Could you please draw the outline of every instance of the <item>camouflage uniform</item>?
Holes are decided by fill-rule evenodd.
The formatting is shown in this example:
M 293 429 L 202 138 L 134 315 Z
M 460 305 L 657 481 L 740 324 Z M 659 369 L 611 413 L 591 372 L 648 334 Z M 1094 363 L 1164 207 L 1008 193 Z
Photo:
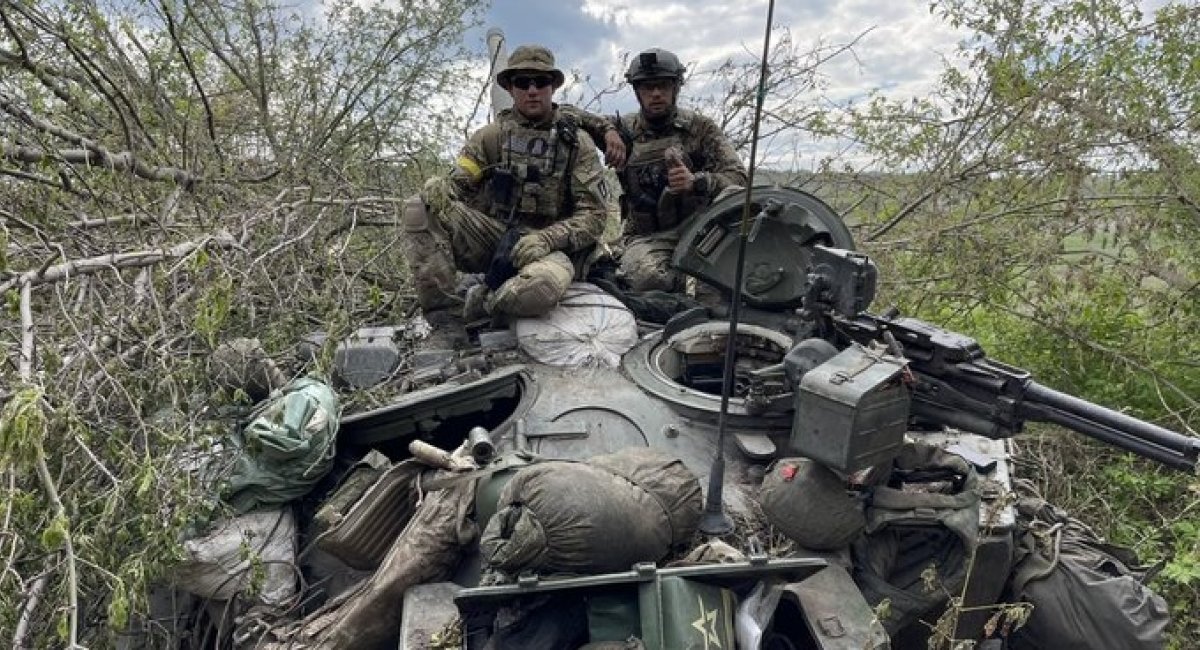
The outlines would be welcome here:
M 605 132 L 616 125 L 629 148 L 626 164 L 619 174 L 622 191 L 621 206 L 624 246 L 621 263 L 623 273 L 634 290 L 656 289 L 674 291 L 682 289 L 682 277 L 670 267 L 670 259 L 679 237 L 678 226 L 727 190 L 743 187 L 747 182 L 747 172 L 732 145 L 713 120 L 690 110 L 674 108 L 663 118 L 650 120 L 642 112 L 617 118 L 605 118 L 575 109 L 579 123 L 595 138 L 602 141 Z M 695 186 L 691 196 L 683 196 L 667 191 L 667 169 L 665 154 L 670 147 L 681 151 L 684 165 L 696 174 Z M 681 78 L 681 69 L 675 76 Z
M 447 184 L 429 184 L 419 201 L 425 205 L 408 205 L 404 213 L 405 245 L 419 300 L 426 315 L 462 305 L 455 293 L 455 269 L 476 273 L 488 272 L 499 243 L 511 227 L 542 234 L 552 252 L 518 270 L 516 275 L 501 284 L 488 300 L 488 312 L 513 316 L 534 316 L 543 314 L 557 303 L 576 274 L 576 268 L 603 233 L 605 219 L 602 169 L 591 138 L 568 119 L 562 118 L 556 107 L 548 117 L 534 123 L 512 110 L 503 111 L 497 120 L 474 133 L 461 151 Z

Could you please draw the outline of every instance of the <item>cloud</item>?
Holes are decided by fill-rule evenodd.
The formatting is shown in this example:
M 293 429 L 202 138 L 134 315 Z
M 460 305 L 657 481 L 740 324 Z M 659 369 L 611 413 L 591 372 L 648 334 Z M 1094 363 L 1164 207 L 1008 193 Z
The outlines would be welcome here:
M 695 0 L 688 2 L 633 3 L 628 0 L 585 0 L 580 6 L 541 0 L 518 2 L 498 0 L 487 18 L 507 32 L 513 43 L 529 38 L 528 25 L 535 16 L 541 28 L 537 38 L 560 53 L 561 62 L 596 80 L 619 80 L 624 70 L 622 57 L 655 46 L 674 51 L 694 70 L 711 69 L 730 59 L 739 62 L 759 59 L 767 15 L 767 0 L 747 0 L 741 3 L 710 0 Z M 827 44 L 848 43 L 858 39 L 852 56 L 848 54 L 825 64 L 831 97 L 839 101 L 863 96 L 873 87 L 919 96 L 926 94 L 941 71 L 941 55 L 952 50 L 960 35 L 930 15 L 926 3 L 906 2 L 880 3 L 874 0 L 802 0 L 776 3 L 775 29 L 787 29 L 801 48 Z M 604 98 L 604 107 L 630 109 L 634 103 L 626 90 L 623 98 Z

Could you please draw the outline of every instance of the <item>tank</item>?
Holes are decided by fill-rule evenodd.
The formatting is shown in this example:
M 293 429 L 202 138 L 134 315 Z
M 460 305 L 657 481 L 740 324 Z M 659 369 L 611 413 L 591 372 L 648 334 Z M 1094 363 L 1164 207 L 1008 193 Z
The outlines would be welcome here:
M 704 514 L 733 523 L 728 534 L 693 533 L 686 548 L 611 571 L 527 570 L 496 576 L 473 539 L 435 576 L 377 590 L 375 606 L 390 633 L 369 639 L 393 647 L 759 648 L 925 648 L 934 627 L 943 641 L 966 640 L 997 646 L 995 616 L 1014 560 L 1015 532 L 1009 443 L 1026 419 L 1064 422 L 1081 432 L 1104 428 L 1111 442 L 1158 454 L 1164 463 L 1195 467 L 1196 441 L 1092 405 L 1097 411 L 1055 401 L 1023 371 L 988 359 L 969 338 L 893 314 L 871 315 L 876 273 L 839 216 L 815 196 L 790 188 L 761 187 L 725 198 L 683 225 L 673 263 L 724 301 L 682 312 L 661 326 L 639 322 L 636 340 L 614 362 L 564 366 L 533 360 L 512 329 L 479 328 L 478 345 L 410 369 L 411 391 L 385 407 L 343 417 L 337 439 L 345 465 L 375 451 L 397 463 L 323 532 L 316 545 L 354 569 L 384 572 L 404 553 L 395 547 L 414 526 L 410 452 L 415 441 L 471 458 L 463 468 L 421 485 L 421 498 L 472 481 L 468 518 L 485 535 L 504 507 L 502 496 L 515 476 L 550 462 L 583 463 L 630 449 L 651 449 L 681 463 L 704 490 Z M 896 614 L 863 568 L 867 539 L 884 525 L 873 519 L 869 494 L 881 481 L 943 491 L 962 502 L 954 518 L 896 510 L 910 529 L 958 530 L 966 511 L 973 541 L 960 547 L 952 593 Z M 849 540 L 809 548 L 780 531 L 806 526 L 819 534 L 820 514 L 846 499 L 840 513 L 864 518 Z M 593 531 L 607 545 L 632 544 L 635 526 Z M 360 359 L 372 344 L 361 338 L 339 359 Z M 739 277 L 743 280 L 735 324 L 727 307 Z M 900 480 L 900 458 L 925 458 Z M 772 480 L 782 499 L 762 498 Z M 929 458 L 952 458 L 926 474 Z M 748 203 L 752 221 L 743 229 L 743 207 Z M 824 480 L 793 488 L 811 474 Z

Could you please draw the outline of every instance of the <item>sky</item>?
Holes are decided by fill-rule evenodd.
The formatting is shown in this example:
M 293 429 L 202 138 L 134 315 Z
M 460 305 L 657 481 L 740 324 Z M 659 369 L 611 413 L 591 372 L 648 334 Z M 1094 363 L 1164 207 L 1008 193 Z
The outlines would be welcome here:
M 655 46 L 676 52 L 691 71 L 710 70 L 726 60 L 757 61 L 761 56 L 768 11 L 767 0 L 691 0 L 687 2 L 632 2 L 628 0 L 494 0 L 483 27 L 497 27 L 504 31 L 509 51 L 523 43 L 539 43 L 552 48 L 560 68 L 591 77 L 591 88 L 569 84 L 557 96 L 592 99 L 597 89 L 624 75 L 623 56 Z M 856 41 L 852 51 L 823 64 L 828 98 L 839 103 L 863 98 L 872 89 L 884 89 L 893 97 L 923 96 L 929 92 L 942 68 L 942 58 L 952 55 L 961 36 L 930 13 L 928 0 L 783 0 L 775 3 L 773 40 L 786 29 L 801 49 Z M 601 99 L 590 107 L 606 113 L 636 111 L 636 101 L 627 85 Z M 467 46 L 483 48 L 483 28 L 469 35 Z M 688 106 L 690 88 L 685 87 L 680 104 Z M 809 147 L 808 156 L 817 156 Z
M 487 25 L 502 28 L 511 46 L 532 41 L 550 46 L 565 67 L 579 68 L 601 78 L 623 71 L 620 55 L 658 46 L 675 52 L 692 68 L 708 68 L 730 57 L 754 61 L 760 57 L 768 10 L 767 0 L 691 0 L 685 3 L 618 0 L 582 0 L 578 3 L 549 0 L 495 0 L 485 19 Z M 940 56 L 952 53 L 960 35 L 930 14 L 928 0 L 783 0 L 775 3 L 774 28 L 788 28 L 800 44 L 847 43 L 863 34 L 855 49 L 855 56 L 832 62 L 831 73 L 837 73 L 838 94 L 862 93 L 873 86 L 924 91 L 940 70 Z

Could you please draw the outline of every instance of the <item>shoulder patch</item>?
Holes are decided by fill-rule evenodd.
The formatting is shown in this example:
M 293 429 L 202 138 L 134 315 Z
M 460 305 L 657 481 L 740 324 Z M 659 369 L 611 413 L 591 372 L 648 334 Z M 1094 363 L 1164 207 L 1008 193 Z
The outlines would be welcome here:
M 482 170 L 479 164 L 471 157 L 464 155 L 460 155 L 456 162 L 457 166 L 469 176 L 473 180 L 479 180 L 482 174 Z

